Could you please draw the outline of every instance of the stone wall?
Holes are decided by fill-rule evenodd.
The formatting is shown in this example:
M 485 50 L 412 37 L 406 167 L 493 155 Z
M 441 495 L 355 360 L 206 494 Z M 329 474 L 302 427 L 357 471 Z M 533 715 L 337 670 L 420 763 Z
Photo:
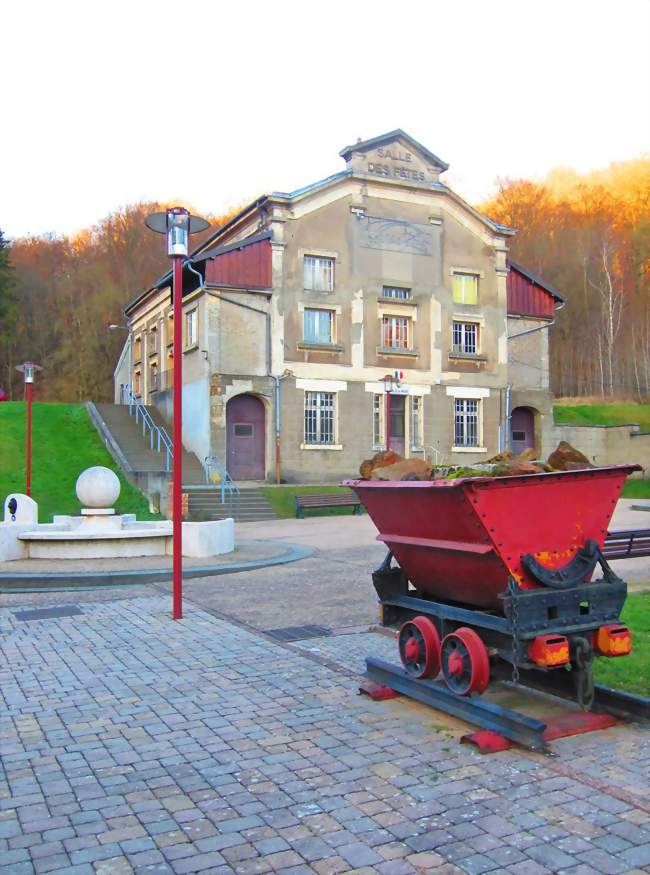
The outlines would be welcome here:
M 581 451 L 596 465 L 640 464 L 646 472 L 633 476 L 650 476 L 650 433 L 642 432 L 639 425 L 599 426 L 559 425 L 555 424 L 551 430 L 552 444 L 549 451 L 561 440 L 566 441 Z

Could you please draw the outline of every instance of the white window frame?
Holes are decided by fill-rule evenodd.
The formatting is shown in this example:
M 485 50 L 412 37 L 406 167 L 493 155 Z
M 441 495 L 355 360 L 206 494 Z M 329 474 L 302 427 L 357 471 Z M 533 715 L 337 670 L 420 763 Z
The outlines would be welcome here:
M 303 311 L 303 342 L 308 343 L 330 345 L 335 344 L 335 311 L 326 309 L 305 307 Z M 317 328 L 321 321 L 329 321 L 329 335 L 327 340 L 312 338 L 307 336 L 307 325 L 308 315 L 313 318 L 314 323 Z
M 308 291 L 327 292 L 332 292 L 334 289 L 334 281 L 335 259 L 331 257 L 312 255 L 303 255 L 303 279 L 304 289 Z
M 411 290 L 410 288 L 387 285 L 382 286 L 382 297 L 397 301 L 404 300 L 411 300 Z M 392 294 L 395 293 L 405 293 L 403 294 Z
M 398 351 L 411 349 L 412 327 L 412 321 L 409 316 L 385 314 L 381 318 L 381 349 Z M 391 332 L 393 335 L 393 341 L 397 340 L 398 343 L 389 344 L 387 341 Z
M 455 320 L 452 323 L 452 354 L 477 355 L 480 353 L 480 327 L 479 322 Z
M 198 346 L 198 308 L 194 307 L 193 309 L 189 310 L 184 313 L 184 349 L 189 350 Z
M 409 398 L 409 441 L 412 450 L 422 450 L 424 447 L 424 397 L 421 395 L 411 395 Z
M 454 303 L 469 306 L 477 306 L 479 302 L 479 274 L 469 271 L 464 271 L 456 270 L 452 272 L 452 299 Z M 472 301 L 467 301 L 466 286 L 465 280 L 473 280 L 476 291 L 476 300 Z M 456 289 L 456 279 L 462 279 L 462 294 L 460 298 L 457 298 L 455 293 Z
M 385 393 L 373 393 L 373 448 L 379 450 L 385 449 L 386 443 L 386 397 Z
M 338 448 L 338 394 L 334 392 L 329 392 L 310 390 L 304 390 L 303 417 L 303 441 L 302 448 Z M 308 417 L 311 412 L 313 423 L 309 423 Z M 328 436 L 327 440 L 321 440 L 323 435 Z
M 455 397 L 453 408 L 453 448 L 457 449 L 478 451 L 482 450 L 482 399 Z M 462 426 L 459 431 L 458 425 Z

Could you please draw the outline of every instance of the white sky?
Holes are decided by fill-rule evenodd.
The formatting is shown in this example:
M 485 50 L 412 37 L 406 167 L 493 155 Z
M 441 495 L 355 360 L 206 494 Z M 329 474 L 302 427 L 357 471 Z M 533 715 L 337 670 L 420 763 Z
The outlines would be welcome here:
M 143 199 L 182 199 L 200 211 L 216 213 L 272 190 L 291 191 L 344 168 L 338 153 L 347 144 L 401 127 L 452 166 L 443 179 L 473 203 L 490 194 L 498 176 L 542 177 L 552 166 L 570 166 L 582 171 L 638 156 L 650 149 L 650 3 L 646 0 L 514 0 L 419 0 L 360 3 L 353 0 L 318 2 L 184 0 L 85 0 L 25 1 L 4 4 L 0 24 L 3 129 L 0 138 L 0 226 L 9 238 L 31 233 L 70 233 L 93 224 L 117 207 Z M 180 146 L 176 155 L 167 158 L 173 144 Z

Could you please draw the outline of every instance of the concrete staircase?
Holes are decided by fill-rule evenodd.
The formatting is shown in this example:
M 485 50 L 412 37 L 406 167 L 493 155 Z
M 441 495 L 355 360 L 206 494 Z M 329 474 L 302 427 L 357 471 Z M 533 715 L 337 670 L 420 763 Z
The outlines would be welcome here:
M 149 431 L 143 437 L 141 421 L 136 425 L 135 416 L 130 416 L 128 405 L 118 405 L 110 403 L 97 403 L 90 412 L 91 417 L 112 454 L 127 476 L 146 494 L 164 490 L 168 478 L 165 472 L 166 456 L 164 449 L 160 452 L 151 449 Z M 239 497 L 229 497 L 226 492 L 224 505 L 221 504 L 221 491 L 219 487 L 206 484 L 203 466 L 195 454 L 184 449 L 182 461 L 183 491 L 189 495 L 189 520 L 209 520 L 233 517 L 239 521 L 251 521 L 277 519 L 275 512 L 256 486 L 241 487 Z M 164 427 L 171 437 L 171 428 L 155 407 L 149 405 L 147 409 L 155 425 Z
M 208 486 L 199 487 L 189 485 L 183 489 L 189 496 L 189 518 L 206 520 L 219 519 L 231 516 L 239 522 L 272 520 L 277 518 L 275 512 L 263 495 L 259 488 L 251 487 L 242 488 L 238 497 L 231 498 L 226 494 L 224 505 L 220 502 L 220 489 Z
M 129 415 L 129 405 L 118 405 L 110 403 L 98 403 L 94 406 L 133 472 L 164 471 L 166 462 L 165 453 L 150 449 L 149 433 L 143 437 L 141 422 L 136 425 L 135 416 Z M 204 469 L 196 455 L 184 449 L 182 462 L 183 484 L 205 484 Z M 166 428 L 171 437 L 170 429 L 154 407 L 150 406 L 147 409 L 155 424 Z

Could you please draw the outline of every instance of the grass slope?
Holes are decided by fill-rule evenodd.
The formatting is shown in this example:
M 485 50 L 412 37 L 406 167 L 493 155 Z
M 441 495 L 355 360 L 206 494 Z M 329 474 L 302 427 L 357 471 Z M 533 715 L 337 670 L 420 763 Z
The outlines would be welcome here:
M 618 658 L 598 657 L 594 663 L 594 674 L 597 683 L 607 686 L 650 697 L 650 594 L 629 595 L 620 619 L 631 629 L 633 649 L 629 656 Z
M 559 424 L 582 425 L 617 425 L 640 424 L 642 431 L 650 432 L 650 404 L 630 403 L 608 403 L 604 404 L 555 405 L 554 410 L 554 421 Z M 650 498 L 650 479 L 647 471 L 645 477 L 641 479 L 628 480 L 624 487 L 622 495 L 627 498 Z
M 122 488 L 116 509 L 119 513 L 136 513 L 140 519 L 154 519 L 159 518 L 149 513 L 147 499 L 126 481 L 105 447 L 89 418 L 84 404 L 34 403 L 32 411 L 32 496 L 39 506 L 39 522 L 51 522 L 52 514 L 79 514 L 80 506 L 75 493 L 76 479 L 83 470 L 93 465 L 102 465 L 115 471 L 120 480 Z M 0 406 L 0 502 L 10 492 L 25 492 L 25 402 L 2 402 Z
M 639 424 L 643 431 L 650 431 L 650 404 L 622 403 L 601 404 L 557 405 L 554 408 L 554 418 L 556 423 L 561 424 L 590 425 L 616 425 Z

